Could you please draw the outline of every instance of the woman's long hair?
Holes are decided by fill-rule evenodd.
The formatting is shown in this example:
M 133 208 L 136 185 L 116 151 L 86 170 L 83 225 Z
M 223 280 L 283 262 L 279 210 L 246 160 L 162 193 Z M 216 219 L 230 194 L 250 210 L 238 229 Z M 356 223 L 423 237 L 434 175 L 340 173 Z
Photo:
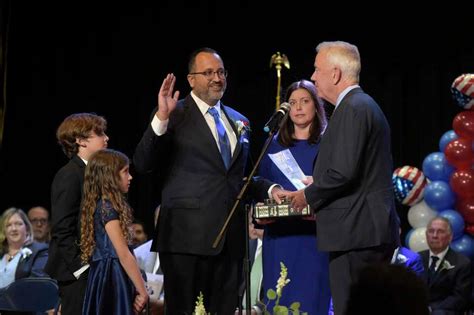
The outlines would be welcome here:
M 132 219 L 132 211 L 121 190 L 119 185 L 120 181 L 120 171 L 129 164 L 129 159 L 123 153 L 109 149 L 104 149 L 93 154 L 88 162 L 85 173 L 83 198 L 81 208 L 81 240 L 80 245 L 82 253 L 81 258 L 84 263 L 88 262 L 93 253 L 95 247 L 94 216 L 98 203 L 101 200 L 102 207 L 105 207 L 104 201 L 108 201 L 114 209 L 118 212 L 121 229 L 124 237 L 128 242 L 131 240 L 129 229 Z
M 293 82 L 287 89 L 285 99 L 287 102 L 294 90 L 303 89 L 308 91 L 314 103 L 316 111 L 310 129 L 310 135 L 307 141 L 311 144 L 318 143 L 326 127 L 327 123 L 325 112 L 323 105 L 323 100 L 317 96 L 317 91 L 315 85 L 311 82 L 307 80 Z M 293 137 L 295 129 L 293 122 L 288 115 L 285 123 L 280 130 L 277 137 L 278 141 L 282 146 L 287 147 L 293 146 L 295 140 Z

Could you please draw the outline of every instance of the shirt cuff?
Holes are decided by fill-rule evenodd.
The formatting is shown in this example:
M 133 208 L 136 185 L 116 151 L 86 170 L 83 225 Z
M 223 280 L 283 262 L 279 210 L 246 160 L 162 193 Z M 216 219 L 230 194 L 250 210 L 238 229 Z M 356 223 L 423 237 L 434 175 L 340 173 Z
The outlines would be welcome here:
M 74 272 L 73 271 L 73 275 L 74 275 L 76 279 L 79 279 L 82 273 L 87 270 L 90 266 L 91 265 L 87 264 L 83 266 L 79 269 Z
M 273 199 L 272 193 L 271 193 L 273 188 L 276 186 L 277 186 L 281 189 L 283 189 L 281 185 L 277 184 L 272 184 L 274 185 L 271 185 L 267 192 L 269 199 Z
M 162 121 L 155 115 L 154 116 L 152 120 L 151 125 L 151 126 L 154 132 L 157 136 L 160 136 L 166 133 L 169 121 L 169 119 Z

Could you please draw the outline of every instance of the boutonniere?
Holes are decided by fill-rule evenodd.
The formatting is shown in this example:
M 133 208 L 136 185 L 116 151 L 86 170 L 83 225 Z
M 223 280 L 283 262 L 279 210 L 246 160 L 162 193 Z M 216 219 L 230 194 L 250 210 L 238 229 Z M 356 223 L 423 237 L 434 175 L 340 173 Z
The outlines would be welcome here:
M 446 260 L 444 260 L 439 270 L 441 271 L 444 270 L 449 270 L 455 268 L 455 266 L 450 264 L 450 262 Z
M 248 121 L 236 120 L 235 123 L 237 127 L 237 132 L 239 136 L 243 135 L 246 132 L 251 131 L 250 128 L 249 123 Z
M 26 259 L 28 257 L 32 254 L 32 252 L 29 248 L 25 247 L 21 249 L 21 257 L 22 259 Z

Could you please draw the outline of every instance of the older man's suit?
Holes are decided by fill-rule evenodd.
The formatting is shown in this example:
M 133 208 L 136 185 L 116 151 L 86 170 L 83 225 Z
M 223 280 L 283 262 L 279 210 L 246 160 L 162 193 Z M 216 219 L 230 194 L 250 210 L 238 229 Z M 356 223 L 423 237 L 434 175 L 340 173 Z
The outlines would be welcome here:
M 471 267 L 470 260 L 463 255 L 454 251 L 450 248 L 441 262 L 433 276 L 429 279 L 429 250 L 420 252 L 425 270 L 425 279 L 428 286 L 429 294 L 429 304 L 433 312 L 432 314 L 461 315 L 470 308 L 471 284 Z
M 344 281 L 356 281 L 353 277 L 359 267 L 352 263 L 353 269 L 349 275 L 338 269 L 333 260 L 340 255 L 356 250 L 376 248 L 375 253 L 385 246 L 387 249 L 388 261 L 399 242 L 398 227 L 398 217 L 396 213 L 391 179 L 392 173 L 392 161 L 390 145 L 390 128 L 382 111 L 373 99 L 359 88 L 355 88 L 348 93 L 334 111 L 327 129 L 321 140 L 320 149 L 313 174 L 314 183 L 304 190 L 307 203 L 316 210 L 316 219 L 319 249 L 330 252 L 331 289 L 337 312 L 342 312 L 338 310 L 337 296 L 342 294 L 341 300 L 348 299 L 348 284 Z M 343 300 L 338 305 L 345 305 Z M 348 254 L 347 259 L 353 259 Z
M 236 111 L 221 104 L 221 108 L 237 137 L 237 142 L 229 169 L 225 167 L 216 142 L 206 121 L 192 97 L 188 96 L 179 102 L 169 118 L 168 128 L 165 134 L 157 136 L 149 125 L 135 151 L 134 160 L 136 171 L 143 172 L 157 170 L 163 179 L 162 202 L 153 249 L 159 252 L 165 278 L 165 300 L 172 297 L 173 288 L 168 287 L 179 284 L 167 279 L 166 260 L 161 257 L 168 253 L 188 255 L 207 256 L 218 255 L 224 251 L 237 259 L 242 259 L 244 250 L 245 228 L 244 211 L 237 211 L 230 222 L 229 227 L 222 240 L 215 249 L 212 245 L 233 205 L 240 190 L 249 152 L 249 143 L 248 132 L 238 132 L 238 120 L 248 125 L 248 119 Z M 261 190 L 269 188 L 268 184 Z M 237 305 L 237 289 L 235 303 Z

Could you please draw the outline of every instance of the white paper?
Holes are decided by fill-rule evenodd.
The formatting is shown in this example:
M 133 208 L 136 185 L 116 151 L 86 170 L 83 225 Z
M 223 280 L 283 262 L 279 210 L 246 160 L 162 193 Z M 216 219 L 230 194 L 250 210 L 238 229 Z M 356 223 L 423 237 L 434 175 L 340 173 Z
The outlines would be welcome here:
M 158 274 L 146 273 L 147 279 L 147 283 L 146 283 L 149 288 L 151 288 L 151 292 L 149 292 L 150 298 L 155 300 L 159 300 L 160 298 L 161 293 L 163 285 L 163 276 L 162 274 Z
M 284 150 L 274 154 L 269 154 L 269 157 L 278 168 L 288 179 L 298 190 L 305 188 L 307 186 L 301 181 L 307 177 L 302 171 L 289 149 Z

